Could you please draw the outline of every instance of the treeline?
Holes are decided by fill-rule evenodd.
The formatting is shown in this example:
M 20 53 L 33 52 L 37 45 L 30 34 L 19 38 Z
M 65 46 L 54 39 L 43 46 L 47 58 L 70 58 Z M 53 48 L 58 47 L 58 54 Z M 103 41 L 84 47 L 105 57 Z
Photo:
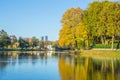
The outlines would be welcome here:
M 5 50 L 3 49 L 9 50 L 7 49 L 14 50 L 43 50 L 47 49 L 48 44 L 49 45 L 52 45 L 53 48 L 56 44 L 55 43 L 55 42 L 48 41 L 44 40 L 40 40 L 35 37 L 29 38 L 25 38 L 19 37 L 19 39 L 16 39 L 18 38 L 14 35 L 8 35 L 6 31 L 2 30 L 0 32 L 0 50 Z
M 73 49 L 78 49 L 82 48 L 87 49 L 91 48 L 96 45 L 99 44 L 107 45 L 111 45 L 112 50 L 114 47 L 114 42 L 115 42 L 119 43 L 120 37 L 120 2 L 104 1 L 95 1 L 91 3 L 90 3 L 87 9 L 85 10 L 83 10 L 79 8 L 72 8 L 67 10 L 63 15 L 61 21 L 62 25 L 62 29 L 60 30 L 58 44 L 62 47 L 69 47 Z

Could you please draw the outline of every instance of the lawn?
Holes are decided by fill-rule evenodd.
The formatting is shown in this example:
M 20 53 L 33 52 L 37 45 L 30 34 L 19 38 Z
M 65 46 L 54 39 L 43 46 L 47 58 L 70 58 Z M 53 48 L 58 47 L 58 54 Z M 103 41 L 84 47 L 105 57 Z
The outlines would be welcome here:
M 83 50 L 80 55 L 80 57 L 85 57 L 98 58 L 120 58 L 120 50 Z

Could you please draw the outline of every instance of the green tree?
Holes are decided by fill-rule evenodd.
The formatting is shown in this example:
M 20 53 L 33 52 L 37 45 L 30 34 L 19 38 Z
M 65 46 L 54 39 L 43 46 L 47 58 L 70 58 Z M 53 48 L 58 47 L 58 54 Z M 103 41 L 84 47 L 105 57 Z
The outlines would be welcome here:
M 39 41 L 39 45 L 42 50 L 44 47 L 44 41 Z
M 98 37 L 101 37 L 101 40 L 102 44 L 105 44 L 107 37 L 107 36 L 112 37 L 112 50 L 113 48 L 114 42 L 114 38 L 115 36 L 119 36 L 120 32 L 119 34 L 120 30 L 120 3 L 116 2 L 107 1 L 103 1 L 99 2 L 100 1 L 96 1 L 90 4 L 89 5 L 88 9 L 87 10 L 86 9 L 84 13 L 84 17 L 83 21 L 85 26 L 86 26 L 88 35 L 88 42 L 90 39 L 89 40 L 90 36 L 92 40 L 93 38 L 93 40 Z
M 0 47 L 2 48 L 7 47 L 9 47 L 7 46 L 11 44 L 11 40 L 7 33 L 8 32 L 6 32 L 3 30 L 1 30 L 0 33 Z
M 119 36 L 120 34 L 120 3 L 116 2 L 107 2 L 103 5 L 105 6 L 101 12 L 100 16 L 101 14 L 101 24 L 105 26 L 106 26 L 107 30 L 106 29 L 107 35 L 108 35 L 112 37 L 112 44 L 111 48 L 113 49 L 114 42 L 115 36 Z
M 52 47 L 54 48 L 58 48 L 59 47 L 58 42 L 59 41 L 56 41 L 52 42 Z
M 37 47 L 39 44 L 39 39 L 38 39 L 35 37 L 33 37 L 32 40 L 31 44 L 32 42 L 32 48 Z
M 87 37 L 88 43 L 87 41 L 88 45 L 89 48 L 90 44 L 92 44 L 92 43 L 94 39 L 93 39 L 95 36 L 100 37 L 98 36 L 104 37 L 102 36 L 106 34 L 104 34 L 105 30 L 105 27 L 101 26 L 100 17 L 100 13 L 102 9 L 102 7 L 103 7 L 101 2 L 94 1 L 96 2 L 94 2 L 88 5 L 90 6 L 87 8 L 88 9 L 84 11 L 84 17 L 83 21 L 86 28 L 87 28 L 87 34 L 88 32 Z M 104 40 L 102 40 L 103 45 L 104 44 Z
M 22 49 L 26 48 L 26 50 L 29 46 L 29 42 L 26 40 L 24 40 L 21 36 L 18 41 L 19 43 L 19 47 Z
M 27 49 L 30 47 L 29 42 L 30 41 L 24 40 L 24 47 Z
M 15 35 L 11 35 L 10 37 L 11 41 L 11 47 L 14 48 L 14 46 L 17 41 L 17 37 Z

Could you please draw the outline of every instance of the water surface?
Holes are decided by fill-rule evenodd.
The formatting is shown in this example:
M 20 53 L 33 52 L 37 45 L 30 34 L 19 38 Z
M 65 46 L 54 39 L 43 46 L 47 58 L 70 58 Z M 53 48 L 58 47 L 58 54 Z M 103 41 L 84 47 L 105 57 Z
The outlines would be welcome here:
M 63 53 L 59 53 L 53 54 L 49 52 L 0 52 L 0 80 L 119 80 L 120 78 L 120 59 L 112 58 L 94 58 L 76 57 L 72 55 L 70 55 Z

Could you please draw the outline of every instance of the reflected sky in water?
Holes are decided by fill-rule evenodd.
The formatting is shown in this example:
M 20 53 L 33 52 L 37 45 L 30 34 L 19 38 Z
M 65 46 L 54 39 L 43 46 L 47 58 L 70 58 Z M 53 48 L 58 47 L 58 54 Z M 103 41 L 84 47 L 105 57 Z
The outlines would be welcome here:
M 0 80 L 54 80 L 52 79 L 56 80 L 60 80 L 58 70 L 58 58 L 55 57 L 57 56 L 47 56 L 47 55 L 42 53 L 42 54 L 34 52 L 23 53 L 13 52 L 3 52 L 5 53 L 0 53 Z
M 58 53 L 42 52 L 0 52 L 0 80 L 119 80 L 120 78 L 120 59 L 116 59 L 106 58 L 108 59 L 102 58 L 94 58 L 76 57 L 75 56 L 66 54 Z

